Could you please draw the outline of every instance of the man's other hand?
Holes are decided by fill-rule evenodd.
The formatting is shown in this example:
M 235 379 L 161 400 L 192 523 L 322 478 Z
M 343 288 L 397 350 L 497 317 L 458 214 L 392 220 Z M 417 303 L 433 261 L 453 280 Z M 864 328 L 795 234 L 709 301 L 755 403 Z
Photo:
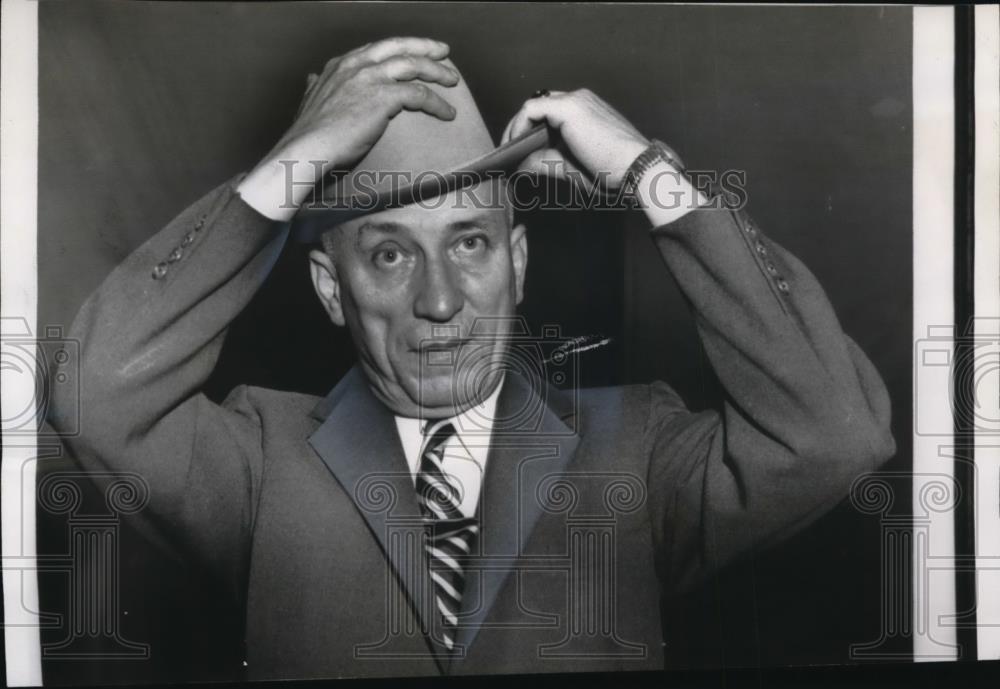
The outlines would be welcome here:
M 548 149 L 535 152 L 524 163 L 525 168 L 563 178 L 570 171 L 584 172 L 592 181 L 602 182 L 608 189 L 620 188 L 631 163 L 650 145 L 650 141 L 609 104 L 586 88 L 571 92 L 551 91 L 548 96 L 534 97 L 528 100 L 508 124 L 502 138 L 503 144 L 520 135 L 535 125 L 543 122 L 558 131 L 571 159 L 566 158 L 562 150 Z M 579 171 L 577 162 L 585 168 Z
M 459 73 L 441 61 L 448 55 L 449 47 L 440 41 L 412 37 L 387 39 L 366 45 L 328 61 L 321 74 L 308 76 L 307 88 L 294 123 L 264 159 L 248 174 L 239 187 L 239 193 L 248 204 L 274 220 L 289 221 L 321 176 L 331 169 L 345 169 L 360 160 L 382 135 L 391 119 L 403 109 L 423 111 L 442 120 L 452 120 L 456 114 L 454 108 L 425 84 L 430 82 L 452 87 L 459 82 Z M 288 185 L 288 165 L 293 171 L 295 185 Z M 317 160 L 324 161 L 320 167 L 311 162 Z
M 502 138 L 504 144 L 541 122 L 560 132 L 561 147 L 539 150 L 530 155 L 522 164 L 523 169 L 583 184 L 589 189 L 598 184 L 609 190 L 621 189 L 631 164 L 652 143 L 618 112 L 594 93 L 586 89 L 571 92 L 550 91 L 548 95 L 529 98 L 508 124 Z M 654 228 L 671 223 L 696 208 L 706 205 L 707 198 L 695 189 L 680 171 L 665 162 L 658 162 L 637 181 L 633 191 Z

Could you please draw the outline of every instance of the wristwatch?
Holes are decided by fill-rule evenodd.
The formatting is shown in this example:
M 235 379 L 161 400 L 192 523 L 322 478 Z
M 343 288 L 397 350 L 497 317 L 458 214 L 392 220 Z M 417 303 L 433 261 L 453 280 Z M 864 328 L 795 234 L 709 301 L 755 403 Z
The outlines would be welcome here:
M 650 144 L 632 163 L 626 172 L 626 179 L 636 184 L 647 171 L 659 162 L 665 162 L 682 174 L 686 173 L 686 167 L 678 155 L 667 145 L 661 141 L 653 139 Z

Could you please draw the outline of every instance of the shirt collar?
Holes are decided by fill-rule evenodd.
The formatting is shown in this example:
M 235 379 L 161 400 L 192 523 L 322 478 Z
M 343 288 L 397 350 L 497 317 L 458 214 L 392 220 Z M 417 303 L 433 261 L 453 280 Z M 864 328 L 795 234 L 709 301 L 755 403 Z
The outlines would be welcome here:
M 452 422 L 459 440 L 469 455 L 481 468 L 485 467 L 489 443 L 495 419 L 498 400 L 505 381 L 503 377 L 488 398 L 452 418 Z M 404 452 L 411 474 L 415 475 L 419 467 L 420 453 L 424 439 L 422 431 L 422 420 L 416 418 L 396 416 L 395 420 Z

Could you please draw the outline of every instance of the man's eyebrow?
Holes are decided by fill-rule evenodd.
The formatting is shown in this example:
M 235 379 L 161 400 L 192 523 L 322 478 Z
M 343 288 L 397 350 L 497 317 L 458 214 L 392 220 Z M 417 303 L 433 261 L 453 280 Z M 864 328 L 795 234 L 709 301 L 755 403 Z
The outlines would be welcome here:
M 475 217 L 454 222 L 448 224 L 448 229 L 454 231 L 459 231 L 469 229 L 490 229 L 495 228 L 497 224 L 491 214 L 482 214 Z
M 368 221 L 361 225 L 358 231 L 359 235 L 367 230 L 374 231 L 378 231 L 390 233 L 395 233 L 401 231 L 404 227 L 403 225 L 393 222 L 374 222 Z
M 376 233 L 399 234 L 403 230 L 405 226 L 399 223 L 386 221 L 381 222 L 373 221 L 366 221 L 359 227 L 357 232 L 354 237 L 354 245 L 359 251 L 362 247 L 362 242 L 366 232 L 371 233 Z

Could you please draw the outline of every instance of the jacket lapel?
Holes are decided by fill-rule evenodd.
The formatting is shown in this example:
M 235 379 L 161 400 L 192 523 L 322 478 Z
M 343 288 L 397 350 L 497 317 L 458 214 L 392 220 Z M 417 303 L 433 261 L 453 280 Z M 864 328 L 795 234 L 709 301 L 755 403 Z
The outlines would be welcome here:
M 435 608 L 429 581 L 427 558 L 422 541 L 422 518 L 410 472 L 404 456 L 394 418 L 388 409 L 374 397 L 361 371 L 355 366 L 311 413 L 323 423 L 307 440 L 352 500 L 395 571 L 424 630 L 433 628 L 431 613 Z M 430 649 L 440 656 L 443 649 L 430 635 L 424 634 Z
M 480 559 L 469 567 L 456 642 L 468 650 L 490 612 L 504 583 L 513 571 L 544 508 L 538 490 L 545 478 L 565 472 L 579 441 L 574 429 L 574 398 L 535 380 L 508 374 L 498 402 L 480 501 Z M 423 547 L 401 548 L 393 534 L 419 529 L 422 517 L 393 416 L 372 394 L 361 371 L 355 366 L 311 413 L 322 423 L 308 441 L 354 503 L 393 568 L 425 630 L 433 628 L 434 594 L 429 582 L 427 556 Z M 439 642 L 425 634 L 428 645 L 440 662 L 447 655 Z
M 539 489 L 545 478 L 565 471 L 580 440 L 574 431 L 575 407 L 571 393 L 561 392 L 538 381 L 508 373 L 498 403 L 480 500 L 481 537 L 480 548 L 482 559 L 479 564 L 472 564 L 466 578 L 456 643 L 469 649 L 496 601 L 500 590 L 517 565 L 517 559 L 524 551 L 535 525 L 543 510 Z

